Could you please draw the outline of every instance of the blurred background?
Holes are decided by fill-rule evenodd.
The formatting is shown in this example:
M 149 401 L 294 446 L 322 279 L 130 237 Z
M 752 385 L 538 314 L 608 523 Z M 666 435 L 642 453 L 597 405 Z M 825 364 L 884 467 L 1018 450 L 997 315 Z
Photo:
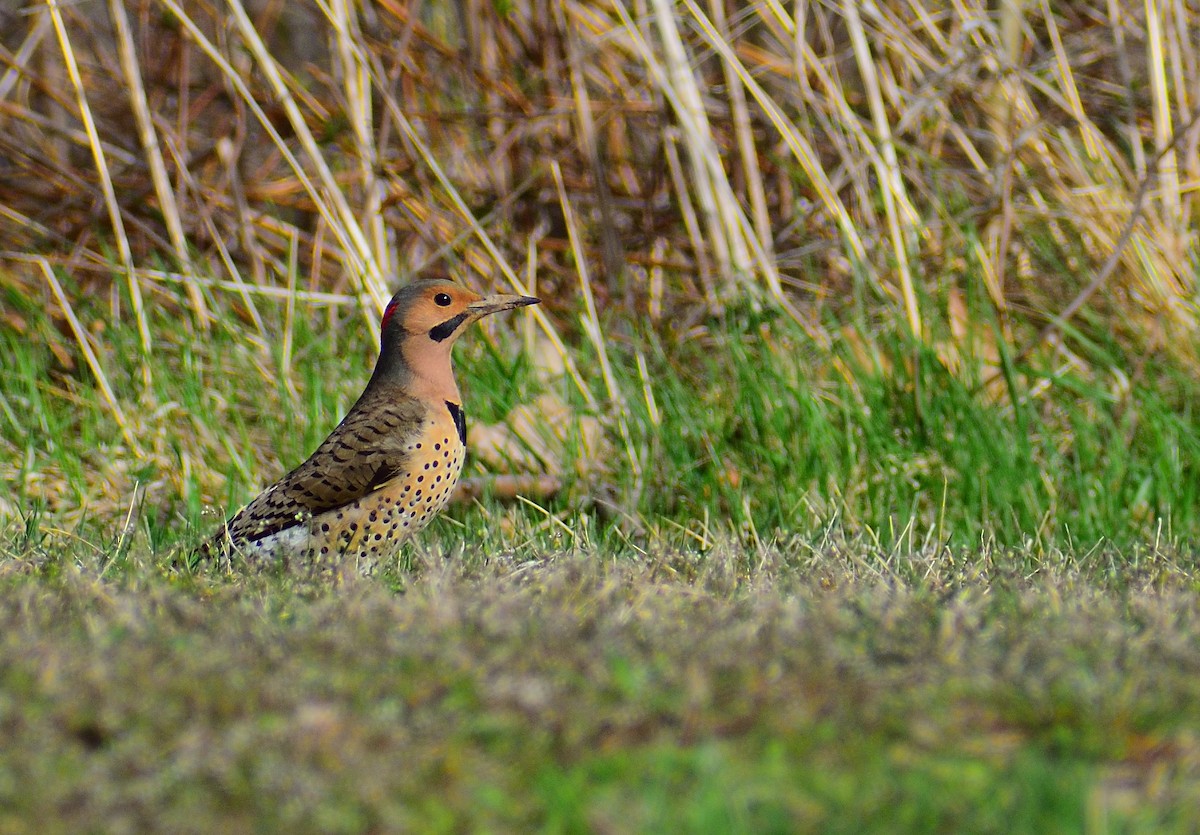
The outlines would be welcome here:
M 6 1 L 0 8 L 0 426 L 0 513 L 16 518 L 36 507 L 70 525 L 123 518 L 145 503 L 152 542 L 207 525 L 307 454 L 341 416 L 370 372 L 378 313 L 393 289 L 414 276 L 448 276 L 484 290 L 534 292 L 546 301 L 530 318 L 496 323 L 458 348 L 477 458 L 468 497 L 476 504 L 526 496 L 549 527 L 572 517 L 642 537 L 670 524 L 703 542 L 713 525 L 757 540 L 834 524 L 917 541 L 1142 539 L 1196 532 L 1196 186 L 1200 179 L 1196 101 L 1200 94 L 1200 11 L 1185 2 L 848 3 L 700 0 L 345 2 L 120 0 L 68 3 Z

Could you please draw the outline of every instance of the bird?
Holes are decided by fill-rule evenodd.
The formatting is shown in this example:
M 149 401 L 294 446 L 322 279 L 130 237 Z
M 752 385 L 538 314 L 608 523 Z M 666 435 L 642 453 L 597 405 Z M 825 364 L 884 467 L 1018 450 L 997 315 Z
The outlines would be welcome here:
M 397 291 L 384 310 L 380 325 L 380 351 L 372 374 L 357 402 L 309 458 L 265 489 L 228 521 L 200 550 L 206 556 L 241 554 L 249 562 L 304 563 L 335 568 L 340 575 L 367 570 L 396 555 L 403 543 L 423 528 L 448 502 L 461 473 L 466 455 L 466 418 L 451 362 L 451 348 L 472 323 L 492 314 L 541 302 L 538 298 L 520 295 L 481 295 L 451 280 L 416 280 Z

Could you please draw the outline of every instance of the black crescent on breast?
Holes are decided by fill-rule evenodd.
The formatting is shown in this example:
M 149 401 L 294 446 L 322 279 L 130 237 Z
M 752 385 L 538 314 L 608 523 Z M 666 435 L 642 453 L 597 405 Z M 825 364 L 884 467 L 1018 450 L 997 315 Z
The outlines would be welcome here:
M 445 401 L 458 433 L 459 438 L 465 447 L 466 442 L 467 430 L 465 414 L 461 405 L 449 401 Z

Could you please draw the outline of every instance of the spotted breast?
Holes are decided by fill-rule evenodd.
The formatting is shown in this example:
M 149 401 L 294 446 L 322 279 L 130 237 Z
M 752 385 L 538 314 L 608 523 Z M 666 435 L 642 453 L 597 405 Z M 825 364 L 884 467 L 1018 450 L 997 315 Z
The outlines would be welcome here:
M 434 411 L 399 448 L 391 466 L 384 466 L 373 480 L 378 482 L 367 493 L 343 505 L 300 519 L 278 531 L 247 541 L 242 549 L 248 556 L 260 559 L 288 561 L 294 559 L 321 565 L 332 561 L 343 568 L 352 565 L 360 572 L 368 572 L 382 560 L 394 555 L 401 544 L 424 528 L 448 503 L 463 468 L 465 457 L 465 416 L 459 403 L 446 402 L 443 411 Z
M 202 549 L 203 553 L 239 554 L 253 561 L 269 560 L 332 563 L 341 571 L 352 565 L 362 569 L 394 555 L 402 543 L 426 525 L 449 501 L 465 460 L 466 422 L 450 361 L 451 346 L 469 324 L 492 313 L 538 302 L 532 297 L 499 295 L 486 298 L 448 281 L 421 281 L 400 290 L 385 310 L 381 327 L 381 351 L 369 383 L 342 421 L 306 461 L 266 489 L 230 520 Z

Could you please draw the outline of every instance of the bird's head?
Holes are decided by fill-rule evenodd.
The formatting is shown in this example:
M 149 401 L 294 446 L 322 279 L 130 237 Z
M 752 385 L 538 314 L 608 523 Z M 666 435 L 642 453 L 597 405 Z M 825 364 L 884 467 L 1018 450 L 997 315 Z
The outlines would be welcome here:
M 523 306 L 539 303 L 539 299 L 527 296 L 498 294 L 485 297 L 463 286 L 447 280 L 418 280 L 400 289 L 385 308 L 381 322 L 381 352 L 376 372 L 409 372 L 440 383 L 445 376 L 447 385 L 453 385 L 449 363 L 450 348 L 471 323 L 491 314 Z

